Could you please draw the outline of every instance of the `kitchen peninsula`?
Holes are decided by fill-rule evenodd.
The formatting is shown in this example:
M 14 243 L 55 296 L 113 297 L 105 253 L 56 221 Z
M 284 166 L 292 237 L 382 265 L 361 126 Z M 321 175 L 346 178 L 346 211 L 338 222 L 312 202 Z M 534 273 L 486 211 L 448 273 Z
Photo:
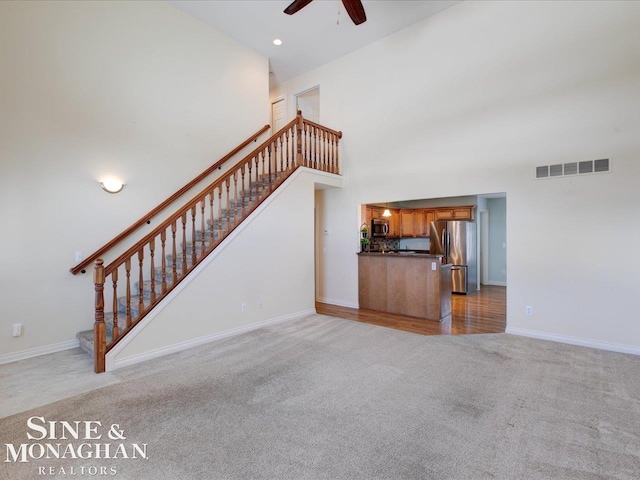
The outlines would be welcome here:
M 374 253 L 358 253 L 359 273 L 359 308 L 368 309 L 438 321 L 446 319 L 451 313 L 451 264 L 442 265 L 442 255 L 404 252 Z

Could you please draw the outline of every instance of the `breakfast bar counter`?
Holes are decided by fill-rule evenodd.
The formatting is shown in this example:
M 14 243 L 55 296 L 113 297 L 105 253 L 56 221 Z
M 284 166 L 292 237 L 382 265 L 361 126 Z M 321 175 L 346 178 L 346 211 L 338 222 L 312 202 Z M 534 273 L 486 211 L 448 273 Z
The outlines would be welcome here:
M 359 275 L 359 308 L 368 309 L 420 318 L 435 321 L 442 321 L 451 315 L 451 264 L 442 264 L 442 256 L 422 253 L 400 252 L 378 253 L 358 253 Z

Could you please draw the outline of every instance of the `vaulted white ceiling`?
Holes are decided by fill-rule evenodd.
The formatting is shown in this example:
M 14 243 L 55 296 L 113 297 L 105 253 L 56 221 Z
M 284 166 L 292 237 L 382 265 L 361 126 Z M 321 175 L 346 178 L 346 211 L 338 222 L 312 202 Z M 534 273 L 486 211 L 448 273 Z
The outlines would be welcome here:
M 272 84 L 278 84 L 302 74 L 426 18 L 462 1 L 460 0 L 437 1 L 433 0 L 362 0 L 368 21 L 356 27 L 346 13 L 340 0 L 316 0 L 292 16 L 282 13 L 292 0 L 207 0 L 165 0 L 184 12 L 206 23 L 269 58 Z M 277 37 L 284 43 L 276 47 L 272 42 Z

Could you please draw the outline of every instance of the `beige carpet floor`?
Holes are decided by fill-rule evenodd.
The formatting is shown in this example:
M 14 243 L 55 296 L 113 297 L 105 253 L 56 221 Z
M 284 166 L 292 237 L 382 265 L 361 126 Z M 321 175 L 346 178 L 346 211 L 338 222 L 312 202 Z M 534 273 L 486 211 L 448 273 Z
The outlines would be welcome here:
M 0 479 L 58 478 L 187 479 L 638 479 L 640 474 L 640 357 L 505 335 L 423 336 L 315 314 L 305 319 L 279 324 L 116 372 L 118 382 L 0 419 L 0 436 L 3 454 Z M 64 439 L 60 426 L 46 439 L 41 424 L 52 421 L 94 421 L 90 439 Z M 104 456 L 109 442 L 110 458 L 72 458 L 98 452 Z M 12 461 L 12 451 L 25 452 L 26 462 Z M 37 458 L 43 453 L 52 457 L 56 448 L 67 458 Z M 133 444 L 146 451 L 144 459 Z

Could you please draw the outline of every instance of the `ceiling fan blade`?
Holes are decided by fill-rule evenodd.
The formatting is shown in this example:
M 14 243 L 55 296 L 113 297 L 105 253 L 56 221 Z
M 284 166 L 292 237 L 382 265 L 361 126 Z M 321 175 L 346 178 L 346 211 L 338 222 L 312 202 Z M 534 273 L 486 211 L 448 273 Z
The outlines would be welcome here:
M 291 15 L 297 12 L 309 4 L 313 0 L 294 0 L 284 11 L 285 14 Z
M 356 26 L 366 21 L 366 15 L 361 0 L 342 0 L 345 8 L 348 14 Z

